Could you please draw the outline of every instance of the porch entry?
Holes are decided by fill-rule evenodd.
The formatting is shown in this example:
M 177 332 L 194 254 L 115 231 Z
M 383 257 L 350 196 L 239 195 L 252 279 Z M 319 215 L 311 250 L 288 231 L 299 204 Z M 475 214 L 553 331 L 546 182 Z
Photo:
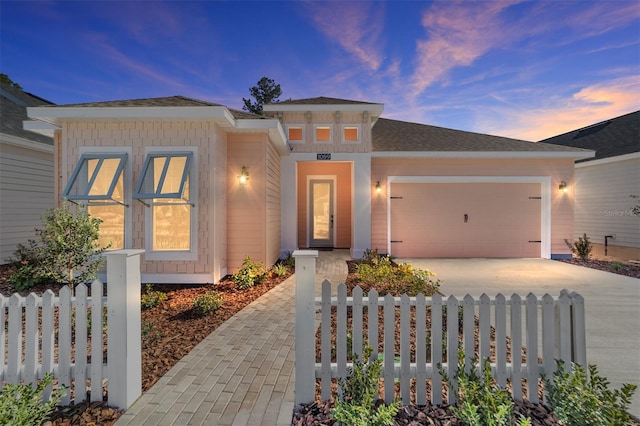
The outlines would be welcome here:
M 334 229 L 335 220 L 334 185 L 335 183 L 333 179 L 310 179 L 308 191 L 309 195 L 309 224 L 308 228 L 309 232 L 309 246 L 321 248 L 334 247 Z

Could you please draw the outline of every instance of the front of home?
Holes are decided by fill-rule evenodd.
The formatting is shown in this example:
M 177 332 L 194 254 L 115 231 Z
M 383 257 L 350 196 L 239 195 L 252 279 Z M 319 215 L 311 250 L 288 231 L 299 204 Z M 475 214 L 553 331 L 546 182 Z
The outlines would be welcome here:
M 238 269 L 246 255 L 268 265 L 295 248 L 347 248 L 357 258 L 370 248 L 399 257 L 564 257 L 571 254 L 563 240 L 573 238 L 573 161 L 594 156 L 592 151 L 491 136 L 381 118 L 383 104 L 320 97 L 265 105 L 263 117 L 235 110 L 220 105 L 177 96 L 173 97 L 32 108 L 25 127 L 51 133 L 55 141 L 56 197 L 88 206 L 90 213 L 103 219 L 102 240 L 112 244 L 111 248 L 144 248 L 143 281 L 161 283 L 215 282 Z

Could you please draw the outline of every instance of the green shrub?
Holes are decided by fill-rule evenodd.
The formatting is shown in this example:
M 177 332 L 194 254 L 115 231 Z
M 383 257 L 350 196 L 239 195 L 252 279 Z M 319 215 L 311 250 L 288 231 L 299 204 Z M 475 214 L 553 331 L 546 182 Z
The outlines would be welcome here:
M 457 406 L 452 408 L 453 413 L 461 420 L 464 425 L 475 426 L 493 426 L 510 425 L 513 414 L 513 400 L 507 391 L 493 384 L 491 373 L 491 367 L 489 358 L 483 359 L 481 374 L 477 374 L 478 362 L 477 358 L 472 359 L 469 372 L 465 371 L 465 355 L 463 350 L 459 350 L 458 357 L 457 371 L 454 377 L 457 382 L 457 390 L 453 387 L 450 379 L 439 363 L 438 370 L 450 391 L 457 392 L 458 400 Z
M 222 295 L 213 290 L 206 293 L 205 295 L 194 298 L 193 304 L 196 311 L 201 315 L 217 311 L 223 304 L 224 299 Z
M 149 347 L 154 345 L 158 343 L 163 336 L 162 332 L 156 329 L 154 323 L 150 321 L 144 321 L 144 319 L 141 323 L 141 336 L 143 347 Z
M 388 256 L 379 258 L 375 258 L 369 263 L 362 263 L 358 264 L 356 273 L 359 279 L 364 285 L 362 286 L 365 291 L 369 288 L 376 288 L 381 296 L 388 294 L 398 296 L 405 294 L 411 296 L 415 296 L 420 293 L 426 296 L 431 296 L 437 292 L 440 285 L 440 280 L 434 280 L 435 274 L 427 270 L 417 269 L 408 264 L 395 265 Z
M 627 411 L 636 388 L 634 384 L 624 384 L 620 390 L 610 390 L 608 381 L 600 376 L 595 365 L 588 365 L 588 371 L 578 364 L 572 363 L 572 371 L 565 371 L 563 361 L 557 360 L 557 369 L 550 380 L 543 376 L 545 387 L 548 393 L 548 403 L 558 418 L 567 426 L 580 425 L 627 425 L 631 421 Z
M 283 263 L 278 263 L 273 266 L 272 271 L 279 277 L 281 277 L 285 275 L 289 272 L 289 267 Z
M 262 281 L 265 276 L 265 272 L 263 264 L 260 262 L 254 262 L 248 255 L 243 261 L 242 266 L 232 277 L 233 281 L 239 289 L 244 290 L 252 287 Z
M 362 260 L 365 262 L 372 262 L 375 258 L 375 260 L 379 259 L 380 256 L 377 250 L 378 249 L 366 249 L 363 255 Z
M 49 400 L 43 403 L 42 399 L 45 389 L 52 384 L 53 378 L 51 373 L 47 373 L 34 389 L 33 384 L 5 384 L 0 394 L 0 424 L 16 426 L 26 426 L 39 425 L 48 417 L 64 395 L 65 390 L 60 388 L 53 391 Z
M 73 214 L 66 203 L 63 207 L 47 211 L 42 217 L 43 229 L 34 229 L 38 240 L 30 240 L 28 246 L 20 245 L 16 251 L 12 260 L 18 264 L 18 271 L 8 280 L 13 288 L 22 290 L 27 289 L 35 284 L 46 281 L 66 283 L 72 286 L 90 281 L 97 278 L 97 274 L 104 261 L 100 255 L 109 247 L 101 247 L 98 241 L 101 219 L 91 217 L 85 208 L 78 207 L 77 212 Z
M 564 240 L 566 245 L 571 249 L 573 254 L 577 256 L 583 261 L 588 260 L 591 254 L 592 249 L 592 245 L 589 239 L 585 232 L 585 234 L 572 244 L 566 239 Z
M 291 251 L 287 251 L 284 258 L 280 259 L 280 264 L 283 264 L 289 268 L 294 268 L 295 266 L 295 257 L 294 259 L 293 254 Z
M 378 426 L 393 425 L 393 419 L 401 404 L 397 401 L 387 405 L 382 404 L 377 406 L 376 401 L 379 387 L 378 383 L 382 367 L 382 359 L 369 361 L 373 349 L 367 346 L 363 351 L 362 358 L 354 355 L 353 367 L 349 369 L 347 378 L 339 380 L 342 393 L 342 399 L 337 401 L 332 413 L 332 417 L 343 424 L 353 426 Z
M 159 291 L 154 291 L 152 284 L 146 284 L 144 292 L 141 297 L 141 305 L 142 309 L 148 309 L 153 308 L 158 306 L 162 303 L 167 299 L 167 294 L 163 292 Z

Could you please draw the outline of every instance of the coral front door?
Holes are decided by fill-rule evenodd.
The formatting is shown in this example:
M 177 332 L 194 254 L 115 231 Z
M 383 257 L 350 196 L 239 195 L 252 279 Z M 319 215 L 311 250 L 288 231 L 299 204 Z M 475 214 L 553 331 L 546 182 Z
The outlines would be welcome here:
M 309 181 L 309 236 L 309 247 L 334 247 L 334 180 L 317 179 Z

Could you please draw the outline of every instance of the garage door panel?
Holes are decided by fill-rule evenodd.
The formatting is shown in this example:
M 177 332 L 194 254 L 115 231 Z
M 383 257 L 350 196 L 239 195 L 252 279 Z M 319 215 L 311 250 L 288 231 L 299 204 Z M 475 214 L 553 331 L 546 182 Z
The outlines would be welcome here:
M 392 184 L 391 201 L 391 253 L 398 257 L 540 257 L 541 206 L 540 184 L 472 183 L 435 184 Z

